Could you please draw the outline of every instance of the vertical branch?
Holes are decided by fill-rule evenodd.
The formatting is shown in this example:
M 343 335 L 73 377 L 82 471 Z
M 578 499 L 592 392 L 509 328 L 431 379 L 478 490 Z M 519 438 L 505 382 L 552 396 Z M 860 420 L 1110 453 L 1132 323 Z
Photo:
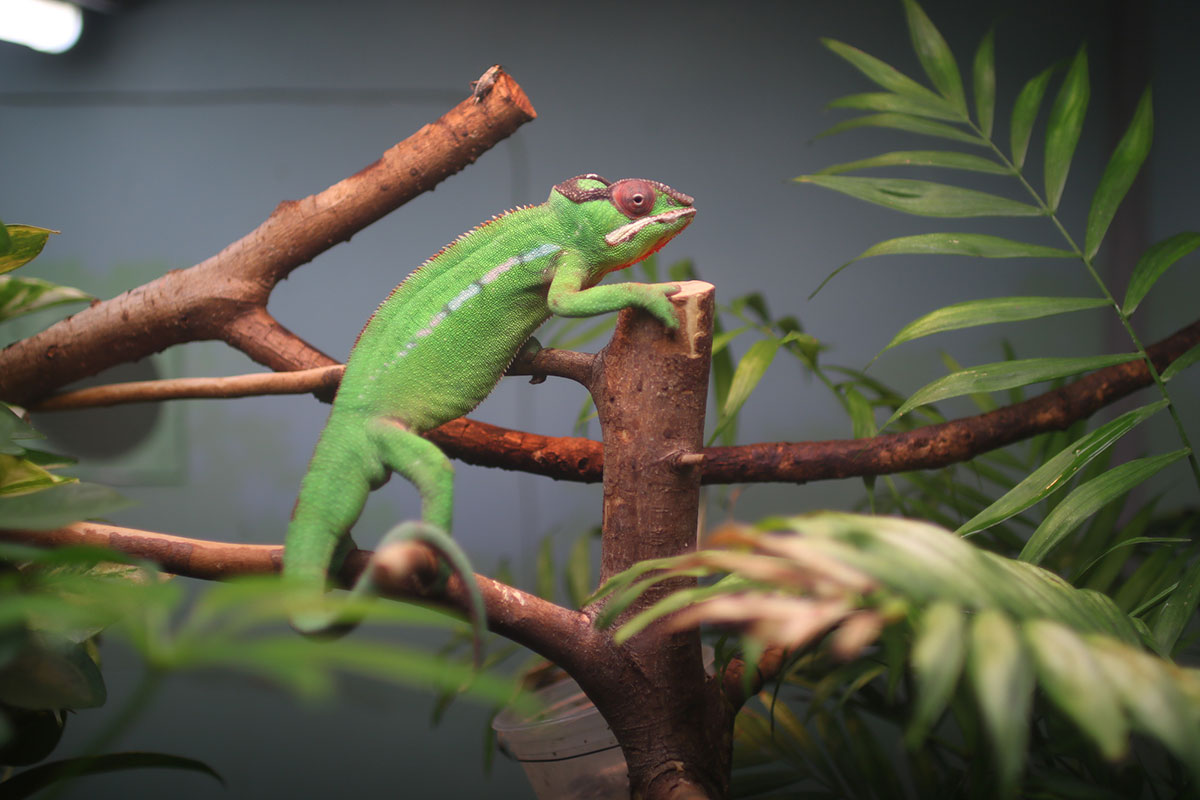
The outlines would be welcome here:
M 601 354 L 591 389 L 604 435 L 603 524 L 601 575 L 602 581 L 642 560 L 680 554 L 696 547 L 701 470 L 698 455 L 701 451 L 710 358 L 714 291 L 710 284 L 690 281 L 671 300 L 682 310 L 680 327 L 671 333 L 641 311 L 622 311 L 613 339 Z M 724 796 L 727 791 L 732 716 L 714 681 L 709 680 L 703 668 L 698 631 L 665 634 L 653 627 L 609 655 L 611 668 L 577 676 L 617 736 L 627 760 L 632 796 L 648 798 Z M 634 613 L 673 591 L 695 583 L 687 578 L 661 584 L 642 596 L 630 613 Z

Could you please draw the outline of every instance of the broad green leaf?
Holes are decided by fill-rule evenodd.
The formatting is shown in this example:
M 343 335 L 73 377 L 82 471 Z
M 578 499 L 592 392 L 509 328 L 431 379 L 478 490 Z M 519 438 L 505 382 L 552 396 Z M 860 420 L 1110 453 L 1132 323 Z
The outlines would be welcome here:
M 1025 761 L 1034 678 L 1031 664 L 1012 621 L 1000 611 L 989 609 L 978 612 L 971 625 L 968 674 L 991 744 L 992 751 L 998 770 L 996 796 L 1013 797 Z
M 971 154 L 952 151 L 895 151 L 868 158 L 829 166 L 815 173 L 821 175 L 842 173 L 861 169 L 896 166 L 936 167 L 949 168 L 992 174 L 1011 175 L 1012 171 L 1006 166 L 988 158 Z
M 918 98 L 887 92 L 870 92 L 844 96 L 833 101 L 826 106 L 830 109 L 850 109 L 929 117 L 942 120 L 961 121 L 961 115 L 948 112 L 944 105 L 927 103 Z
M 925 72 L 938 90 L 965 119 L 967 110 L 962 80 L 954 57 L 947 43 L 926 14 L 914 0 L 903 0 L 912 43 Z
M 1186 448 L 1164 454 L 1138 459 L 1122 464 L 1079 486 L 1050 512 L 1027 542 L 1018 557 L 1022 560 L 1037 564 L 1056 546 L 1089 517 L 1105 505 L 1146 480 L 1167 466 L 1189 454 Z
M 1141 98 L 1129 126 L 1109 161 L 1093 197 L 1087 221 L 1084 251 L 1086 258 L 1094 257 L 1117 209 L 1127 193 L 1149 152 L 1153 136 L 1153 115 L 1150 89 L 1146 88 Z
M 1163 400 L 1128 412 L 1068 445 L 995 502 L 956 530 L 959 535 L 965 535 L 991 527 L 1023 511 L 1064 487 L 1075 474 L 1136 426 L 1167 405 L 1167 401 Z
M 1194 346 L 1177 358 L 1163 370 L 1160 376 L 1164 382 L 1171 380 L 1175 375 L 1191 366 L 1200 360 L 1200 344 Z
M 1102 298 L 1022 297 L 1007 297 L 969 301 L 943 307 L 927 314 L 909 323 L 900 330 L 882 352 L 902 343 L 933 334 L 981 325 L 1020 321 L 1108 306 L 1108 301 Z
M 7 225 L 6 228 L 10 246 L 6 252 L 0 253 L 0 274 L 14 270 L 35 258 L 42 250 L 50 235 L 59 231 L 26 225 Z
M 986 392 L 982 391 L 969 392 L 969 396 L 981 413 L 989 413 L 999 408 L 999 403 Z M 949 354 L 944 351 L 940 353 L 940 357 L 945 367 L 952 373 L 962 372 L 963 368 L 961 364 Z
M 912 721 L 906 734 L 906 740 L 912 748 L 919 746 L 947 707 L 958 682 L 965 658 L 964 614 L 961 608 L 949 602 L 938 602 L 926 609 L 921 616 L 911 656 L 916 685 L 916 695 Z
M 1073 630 L 1055 622 L 1034 619 L 1024 623 L 1024 638 L 1034 656 L 1040 683 L 1050 700 L 1067 714 L 1085 735 L 1093 741 L 1105 758 L 1114 761 L 1122 757 L 1128 749 L 1128 725 L 1117 695 L 1085 641 Z
M 908 179 L 872 178 L 826 175 L 807 175 L 794 178 L 797 182 L 814 184 L 840 192 L 856 198 L 914 215 L 954 218 L 988 216 L 1039 216 L 1043 213 L 1034 206 L 988 193 L 932 182 Z
M 1194 702 L 1184 695 L 1172 677 L 1170 664 L 1143 652 L 1116 643 L 1104 637 L 1092 636 L 1087 639 L 1092 645 L 1092 650 L 1112 687 L 1118 692 L 1135 728 L 1159 740 L 1195 775 L 1200 773 L 1200 733 L 1197 729 Z
M 41 279 L 9 276 L 0 276 L 0 322 L 28 313 L 59 304 L 93 300 L 92 296 L 77 289 L 57 285 Z
M 1047 125 L 1044 161 L 1044 180 L 1047 206 L 1053 211 L 1058 207 L 1082 127 L 1090 95 L 1086 46 L 1079 49 L 1068 70 L 1051 110 Z
M 883 426 L 885 428 L 900 417 L 919 406 L 975 392 L 989 392 L 1042 382 L 1107 367 L 1137 359 L 1138 354 L 1116 354 L 1107 356 L 1028 359 L 984 364 L 945 376 L 926 385 L 909 397 Z
M 1200 233 L 1184 232 L 1171 237 L 1150 247 L 1139 260 L 1131 277 L 1124 301 L 1122 310 L 1125 315 L 1131 315 L 1162 274 L 1179 259 L 1187 255 L 1200 246 Z
M 851 46 L 830 38 L 821 38 L 822 44 L 856 68 L 868 78 L 886 90 L 917 99 L 927 104 L 944 107 L 949 115 L 955 113 L 955 107 L 933 92 L 879 59 Z
M 90 518 L 101 517 L 121 508 L 129 506 L 131 502 L 109 488 L 89 483 L 70 483 L 55 486 L 41 491 L 14 496 L 0 497 L 0 527 L 40 530 L 58 528 L 70 523 Z
M 7 226 L 0 220 L 0 256 L 7 254 L 10 250 L 12 246 L 11 238 L 8 233 Z
M 889 113 L 885 112 L 852 118 L 836 124 L 817 135 L 818 139 L 863 127 L 881 127 L 949 139 L 978 146 L 986 146 L 987 142 L 970 132 L 942 122 L 901 113 Z
M 777 353 L 781 340 L 772 337 L 755 342 L 739 362 L 733 375 L 729 390 L 714 432 L 710 437 L 710 442 L 716 439 L 725 427 L 730 424 L 761 379 Z
M 1047 87 L 1055 68 L 1051 66 L 1027 82 L 1021 90 L 1015 102 L 1010 125 L 1010 141 L 1012 161 L 1019 170 L 1024 164 L 1034 123 Z
M 973 63 L 973 89 L 978 125 L 984 136 L 990 138 L 993 129 L 995 105 L 995 78 L 994 49 L 995 31 L 992 27 L 984 37 L 976 52 Z
M 1200 603 L 1200 559 L 1195 559 L 1180 578 L 1179 584 L 1165 601 L 1152 627 L 1154 638 L 1159 652 L 1166 653 L 1172 652 L 1185 628 L 1193 617 Z

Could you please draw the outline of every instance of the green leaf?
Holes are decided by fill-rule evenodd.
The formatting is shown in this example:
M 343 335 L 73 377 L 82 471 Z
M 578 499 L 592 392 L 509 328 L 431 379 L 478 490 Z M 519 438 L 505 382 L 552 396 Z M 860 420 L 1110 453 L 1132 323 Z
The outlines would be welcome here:
M 886 90 L 917 99 L 928 105 L 944 107 L 947 114 L 954 114 L 956 110 L 952 104 L 884 62 L 856 48 L 831 38 L 821 38 L 822 44 L 856 68 L 868 78 Z
M 932 233 L 899 237 L 883 241 L 872 246 L 858 256 L 842 265 L 829 274 L 811 295 L 809 299 L 816 295 L 830 280 L 853 263 L 868 257 L 903 254 L 932 255 L 961 255 L 990 258 L 1037 257 L 1067 258 L 1076 255 L 1070 251 L 1049 247 L 1024 243 L 986 234 L 956 233 Z
M 998 768 L 996 796 L 1013 797 L 1025 761 L 1034 678 L 1031 665 L 1012 621 L 1000 611 L 986 609 L 977 614 L 971 626 L 968 674 L 992 747 L 993 757 Z
M 1179 259 L 1187 255 L 1200 246 L 1200 233 L 1184 232 L 1171 237 L 1150 247 L 1138 261 L 1127 289 L 1122 311 L 1126 316 L 1131 315 L 1162 274 Z
M 1150 89 L 1146 88 L 1141 98 L 1128 128 L 1116 148 L 1106 167 L 1098 187 L 1093 196 L 1087 222 L 1084 251 L 1085 257 L 1090 259 L 1094 257 L 1117 209 L 1136 177 L 1150 149 L 1153 136 L 1153 115 Z
M 16 444 L 14 440 L 45 438 L 6 405 L 0 402 L 0 454 L 15 455 L 22 455 L 26 449 Z
M 30 460 L 7 454 L 0 454 L 0 496 L 22 494 L 41 489 L 60 483 L 71 482 L 78 479 L 56 476 Z
M 934 167 L 950 168 L 992 174 L 1011 175 L 1012 171 L 1006 166 L 988 158 L 971 154 L 952 151 L 894 151 L 855 161 L 832 165 L 821 169 L 816 175 L 837 174 L 867 168 L 899 166 Z
M 930 104 L 918 98 L 887 92 L 871 92 L 844 96 L 833 101 L 826 106 L 830 109 L 850 109 L 929 117 L 942 120 L 961 121 L 961 115 L 947 111 L 943 104 Z
M 1168 381 L 1175 377 L 1178 373 L 1191 366 L 1200 360 L 1200 344 L 1194 346 L 1170 363 L 1162 372 L 1160 376 L 1164 382 Z
M 965 658 L 964 614 L 961 608 L 947 601 L 932 604 L 921 616 L 911 656 L 916 684 L 916 698 L 912 721 L 906 734 L 906 741 L 913 749 L 919 746 L 947 707 L 958 682 Z
M 870 402 L 856 389 L 852 387 L 845 390 L 845 399 L 852 423 L 852 430 L 854 438 L 864 438 L 874 436 L 877 432 L 877 426 L 874 415 L 874 410 Z
M 60 233 L 54 230 L 26 225 L 6 225 L 9 247 L 6 252 L 0 253 L 0 274 L 14 270 L 35 258 L 42 250 L 50 235 Z
M 1064 487 L 1075 474 L 1127 433 L 1143 421 L 1167 406 L 1167 401 L 1164 400 L 1130 411 L 1068 445 L 1003 496 L 956 530 L 959 535 L 967 535 L 995 525 L 1023 511 Z
M 1200 605 L 1200 559 L 1195 559 L 1180 578 L 1179 584 L 1166 599 L 1152 627 L 1153 636 L 1159 652 L 1170 653 L 1174 650 L 1181 635 Z
M 42 764 L 15 775 L 4 782 L 3 797 L 13 800 L 30 797 L 42 790 L 66 778 L 134 769 L 162 768 L 184 770 L 208 775 L 224 785 L 223 779 L 213 768 L 199 760 L 162 753 L 142 752 L 117 752 L 88 757 L 71 758 Z
M 7 226 L 0 222 L 0 256 L 7 254 L 10 250 L 12 246 L 11 238 L 8 233 Z
M 71 483 L 58 485 L 41 491 L 14 496 L 0 497 L 0 527 L 45 530 L 55 529 L 76 521 L 103 516 L 133 503 L 107 487 L 86 483 Z
M 727 396 L 715 429 L 710 438 L 711 443 L 736 416 L 771 364 L 782 341 L 775 338 L 767 338 L 754 343 L 738 364 L 733 376 Z
M 946 306 L 931 312 L 909 323 L 896 334 L 882 352 L 902 343 L 937 333 L 982 325 L 1020 321 L 1108 306 L 1108 301 L 1102 298 L 1021 297 L 1000 298 L 976 300 Z
M 726 336 L 719 315 L 714 321 L 714 345 L 711 368 L 711 372 L 713 384 L 713 398 L 718 408 L 722 407 L 727 399 L 734 371 L 734 365 L 730 350 L 726 345 L 728 340 L 717 349 L 717 340 Z M 732 445 L 736 439 L 736 422 L 731 422 L 724 430 L 721 436 L 721 442 L 725 445 Z M 750 328 L 747 326 L 736 332 Z M 729 335 L 728 339 L 733 339 L 733 335 Z
M 817 135 L 816 140 L 862 127 L 881 127 L 949 139 L 978 146 L 986 146 L 987 142 L 970 132 L 952 126 L 945 123 L 906 114 L 885 112 L 852 118 L 836 124 Z
M 1195 702 L 1184 695 L 1168 671 L 1170 665 L 1157 658 L 1098 636 L 1088 637 L 1094 653 L 1111 686 L 1117 691 L 1135 727 L 1160 741 L 1195 775 L 1200 773 L 1200 741 L 1195 720 Z
M 587 598 L 594 588 L 592 584 L 592 542 L 598 532 L 598 529 L 591 529 L 578 537 L 572 547 L 566 564 L 565 577 L 569 597 L 575 608 L 581 608 Z
M 984 364 L 945 376 L 926 385 L 909 397 L 883 426 L 885 428 L 900 417 L 919 406 L 975 392 L 1000 390 L 1037 383 L 1099 369 L 1137 359 L 1138 354 L 1116 354 L 1107 356 L 1027 359 Z
M 926 73 L 934 85 L 962 116 L 966 117 L 967 109 L 962 80 L 955 60 L 945 40 L 926 14 L 914 0 L 903 0 L 913 46 Z
M 979 127 L 985 137 L 990 138 L 993 129 L 995 105 L 995 78 L 994 49 L 995 31 L 992 27 L 984 37 L 975 54 L 973 65 L 973 91 Z
M 1051 66 L 1027 82 L 1021 90 L 1015 102 L 1010 125 L 1010 140 L 1012 161 L 1019 170 L 1024 163 L 1034 123 L 1048 84 L 1055 68 Z
M 1082 46 L 1078 51 L 1069 68 L 1051 110 L 1047 127 L 1044 160 L 1044 180 L 1047 206 L 1053 211 L 1058 207 L 1082 127 L 1090 95 L 1086 46 Z
M 1018 201 L 978 191 L 932 182 L 907 179 L 853 177 L 828 175 L 805 175 L 793 179 L 797 182 L 817 185 L 895 210 L 916 215 L 953 218 L 989 216 L 1038 216 L 1043 213 L 1035 207 Z
M 74 288 L 61 286 L 36 278 L 22 278 L 11 276 L 0 276 L 0 322 L 28 313 L 59 304 L 93 300 L 93 296 Z
M 1105 505 L 1146 480 L 1167 466 L 1189 454 L 1186 448 L 1174 452 L 1138 459 L 1122 464 L 1079 486 L 1049 513 L 1025 545 L 1017 558 L 1037 565 L 1056 546 L 1089 517 Z
M 1040 682 L 1049 699 L 1070 717 L 1082 732 L 1092 740 L 1105 758 L 1115 762 L 1128 750 L 1128 725 L 1117 695 L 1085 641 L 1071 629 L 1052 621 L 1035 619 L 1024 623 L 1024 638 L 1034 656 Z

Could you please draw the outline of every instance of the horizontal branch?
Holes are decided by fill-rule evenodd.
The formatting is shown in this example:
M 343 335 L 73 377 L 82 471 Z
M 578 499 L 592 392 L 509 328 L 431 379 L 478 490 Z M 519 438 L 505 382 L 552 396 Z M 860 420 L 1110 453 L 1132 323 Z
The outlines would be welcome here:
M 280 545 L 253 545 L 197 539 L 97 523 L 83 522 L 50 531 L 0 530 L 0 539 L 41 547 L 91 546 L 110 549 L 156 563 L 166 573 L 205 580 L 221 580 L 240 576 L 279 573 L 285 549 Z M 580 660 L 581 644 L 598 642 L 603 636 L 583 613 L 565 608 L 482 575 L 474 576 L 484 601 L 489 629 L 525 646 L 572 672 L 584 668 Z M 388 574 L 388 565 L 376 565 L 375 578 L 380 594 L 393 599 L 431 602 L 466 612 L 470 601 L 459 576 L 453 576 L 437 589 L 437 557 L 427 546 L 417 545 L 423 553 L 425 564 L 404 574 Z M 337 578 L 343 586 L 350 586 L 370 561 L 371 551 L 353 550 Z
M 886 474 L 944 467 L 1043 432 L 1061 430 L 1153 382 L 1143 362 L 1134 361 L 1096 371 L 1061 388 L 991 412 L 905 432 L 868 438 L 811 442 L 778 442 L 707 448 L 699 454 L 703 483 L 802 482 Z M 603 477 L 603 456 L 600 442 L 578 437 L 556 437 L 517 431 L 461 417 L 426 435 L 450 456 L 471 464 L 522 471 L 563 480 L 597 483 Z M 182 397 L 228 397 L 267 393 L 331 392 L 341 370 L 339 366 L 295 372 L 205 379 L 178 379 L 94 387 L 53 397 L 32 410 L 62 409 Z M 510 374 L 549 375 L 567 377 L 586 384 L 593 356 L 548 348 L 515 364 Z M 1147 349 L 1159 371 L 1200 341 L 1199 320 Z

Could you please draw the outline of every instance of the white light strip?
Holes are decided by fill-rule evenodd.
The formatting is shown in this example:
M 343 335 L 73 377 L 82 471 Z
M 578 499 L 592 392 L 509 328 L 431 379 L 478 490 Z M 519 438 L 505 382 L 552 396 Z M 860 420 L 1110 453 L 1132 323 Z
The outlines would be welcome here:
M 76 43 L 82 31 L 82 12 L 78 6 L 59 0 L 0 0 L 0 39 L 19 44 L 47 53 L 63 53 Z

